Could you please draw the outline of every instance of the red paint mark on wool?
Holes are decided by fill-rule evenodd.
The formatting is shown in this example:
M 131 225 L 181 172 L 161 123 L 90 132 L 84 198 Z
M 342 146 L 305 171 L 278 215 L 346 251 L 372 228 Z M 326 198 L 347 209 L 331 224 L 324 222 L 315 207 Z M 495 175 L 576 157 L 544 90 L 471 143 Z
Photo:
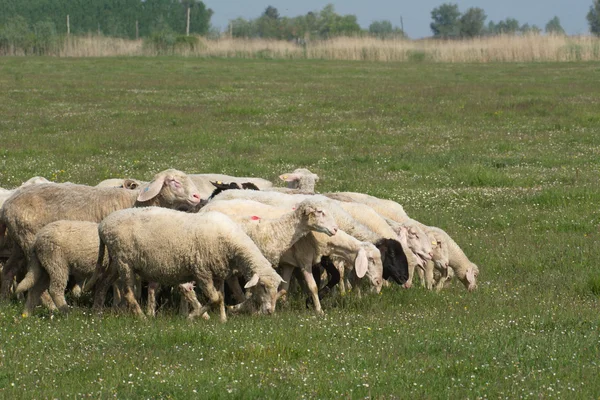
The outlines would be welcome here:
M 252 216 L 251 219 L 252 220 L 260 220 L 260 217 L 256 216 Z

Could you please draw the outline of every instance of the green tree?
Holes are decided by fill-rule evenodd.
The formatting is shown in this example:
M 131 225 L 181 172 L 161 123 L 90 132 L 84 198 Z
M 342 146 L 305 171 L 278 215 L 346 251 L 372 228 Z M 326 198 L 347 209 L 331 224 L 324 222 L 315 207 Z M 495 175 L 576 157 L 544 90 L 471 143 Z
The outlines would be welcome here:
M 556 16 L 550 20 L 546 25 L 545 28 L 545 32 L 548 34 L 561 35 L 565 35 L 565 32 L 560 23 L 560 19 Z
M 454 38 L 460 36 L 460 13 L 458 9 L 458 5 L 456 4 L 445 3 L 431 11 L 431 15 L 433 22 L 429 25 L 435 37 L 446 38 Z
M 474 7 L 467 10 L 460 18 L 460 30 L 461 36 L 468 37 L 474 37 L 482 35 L 484 28 L 484 22 L 487 17 L 483 9 Z
M 535 24 L 530 26 L 528 23 L 524 23 L 519 29 L 520 32 L 525 35 L 528 34 L 533 34 L 535 35 L 540 34 L 542 30 L 537 26 Z
M 383 38 L 394 37 L 401 37 L 405 36 L 403 31 L 398 27 L 393 27 L 391 22 L 388 20 L 382 20 L 380 21 L 376 21 L 372 22 L 369 26 L 369 33 L 376 36 Z
M 586 17 L 588 21 L 591 32 L 596 36 L 600 36 L 600 0 L 594 0 L 593 4 L 590 9 Z

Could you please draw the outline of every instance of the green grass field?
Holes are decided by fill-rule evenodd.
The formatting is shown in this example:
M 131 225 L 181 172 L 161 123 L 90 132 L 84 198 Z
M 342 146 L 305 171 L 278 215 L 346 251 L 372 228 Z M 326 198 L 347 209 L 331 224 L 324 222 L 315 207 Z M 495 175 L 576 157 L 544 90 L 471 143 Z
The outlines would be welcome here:
M 438 294 L 420 289 L 384 288 L 380 296 L 334 298 L 324 302 L 324 318 L 304 309 L 304 298 L 293 298 L 272 317 L 232 316 L 225 325 L 216 320 L 189 322 L 167 310 L 151 321 L 120 315 L 94 316 L 84 306 L 63 317 L 40 310 L 31 318 L 21 319 L 21 303 L 0 304 L 0 398 L 294 398 L 583 398 L 600 398 L 600 183 L 600 63 L 458 64 L 139 58 L 66 59 L 32 58 L 0 58 L 0 187 L 11 188 L 37 174 L 53 180 L 92 184 L 109 177 L 151 178 L 154 173 L 171 166 L 188 172 L 217 172 L 277 179 L 278 174 L 305 166 L 320 176 L 319 191 L 359 191 L 398 201 L 414 219 L 444 228 L 480 268 L 478 291 L 467 293 L 459 282 Z

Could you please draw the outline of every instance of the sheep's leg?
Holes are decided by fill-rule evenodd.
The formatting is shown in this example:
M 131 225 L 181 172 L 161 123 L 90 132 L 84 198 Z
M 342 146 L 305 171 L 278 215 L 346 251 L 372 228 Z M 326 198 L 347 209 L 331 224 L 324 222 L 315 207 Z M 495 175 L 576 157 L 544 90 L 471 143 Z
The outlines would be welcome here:
M 216 289 L 214 280 L 212 276 L 207 277 L 198 277 L 197 280 L 198 285 L 203 288 L 204 293 L 208 299 L 208 303 L 206 304 L 196 312 L 193 311 L 190 315 L 192 317 L 203 314 L 209 310 L 216 305 L 220 305 L 220 301 L 224 302 L 224 299 L 221 293 Z M 221 322 L 226 322 L 226 315 L 220 314 Z M 217 283 L 221 284 L 222 280 Z
M 145 318 L 140 306 L 135 297 L 134 284 L 135 286 L 135 274 L 128 264 L 118 260 L 118 265 L 119 275 L 120 275 L 124 293 L 123 296 L 126 302 L 133 313 L 137 316 L 141 318 Z
M 433 277 L 434 269 L 434 264 L 431 260 L 426 263 L 425 274 L 425 285 L 426 289 L 430 290 L 433 288 L 434 280 L 434 275 Z
M 235 276 L 231 276 L 226 279 L 227 284 L 229 287 L 236 302 L 241 303 L 245 302 L 246 301 L 246 297 L 242 288 L 241 287 L 237 277 Z
M 13 244 L 11 253 L 3 268 L 2 267 L 0 290 L 0 299 L 5 300 L 9 298 L 14 279 L 18 272 L 26 268 L 26 258 L 24 253 L 20 247 Z
M 403 287 L 407 288 L 411 288 L 412 286 L 414 275 L 415 270 L 415 266 L 416 264 L 412 262 L 408 262 L 408 278 L 406 282 L 404 283 Z
M 439 291 L 444 288 L 444 285 L 448 278 L 448 268 L 447 268 L 440 271 L 440 277 L 435 287 L 436 291 Z
M 49 284 L 49 280 L 48 275 L 44 273 L 38 279 L 31 288 L 27 291 L 27 297 L 24 310 L 22 316 L 26 317 L 32 314 L 35 307 L 41 303 L 41 296 L 43 292 L 45 292 Z
M 217 286 L 219 293 L 219 297 L 218 302 L 220 317 L 221 322 L 226 322 L 227 318 L 226 314 L 224 296 L 224 289 L 225 281 L 221 279 L 220 279 L 216 281 L 217 285 L 216 288 Z
M 159 289 L 160 289 L 160 285 L 156 282 L 149 282 L 148 286 L 147 309 L 147 315 L 153 317 L 155 316 L 156 312 L 156 295 Z
M 185 304 L 187 309 L 187 305 L 190 305 L 192 308 L 192 312 L 187 312 L 187 310 L 182 313 L 187 316 L 190 320 L 199 315 L 201 315 L 203 319 L 208 320 L 209 318 L 208 314 L 205 311 L 203 314 L 199 314 L 199 312 L 202 307 L 201 303 L 199 302 L 195 292 L 193 288 L 193 283 L 185 283 L 178 286 L 181 293 L 183 297 L 180 304 L 181 305 Z M 180 305 L 180 312 L 182 311 L 181 309 L 182 307 Z
M 67 285 L 68 281 L 68 276 L 57 276 L 51 275 L 49 281 L 48 292 L 52 299 L 54 304 L 61 312 L 66 313 L 68 312 L 69 308 L 66 302 L 65 296 L 65 292 Z
M 425 269 L 420 267 L 421 268 L 417 269 L 417 273 L 419 277 L 420 281 L 422 287 L 425 287 Z
M 110 286 L 117 280 L 118 276 L 118 272 L 111 261 L 106 271 L 101 274 L 97 279 L 95 287 L 93 310 L 100 313 L 104 305 L 107 291 Z
M 308 270 L 304 268 L 302 271 L 314 304 L 316 313 L 319 314 L 323 314 L 323 310 L 322 310 L 318 294 L 318 288 L 312 274 L 312 268 Z
M 112 308 L 113 310 L 117 310 L 122 304 L 123 300 L 123 290 L 121 282 L 117 281 L 115 281 L 112 285 L 113 296 L 112 301 Z

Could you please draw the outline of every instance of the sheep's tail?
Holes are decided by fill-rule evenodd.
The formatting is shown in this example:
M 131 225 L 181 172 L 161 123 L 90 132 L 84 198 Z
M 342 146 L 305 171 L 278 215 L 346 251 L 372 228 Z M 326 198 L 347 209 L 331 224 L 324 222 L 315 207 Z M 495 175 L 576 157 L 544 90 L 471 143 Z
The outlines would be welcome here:
M 34 251 L 33 251 L 28 265 L 27 272 L 25 276 L 19 283 L 16 289 L 15 293 L 19 294 L 31 289 L 38 280 L 40 280 L 44 271 L 43 270 L 39 259 Z
M 104 272 L 103 263 L 105 252 L 106 247 L 104 243 L 100 237 L 99 249 L 98 252 L 98 257 L 95 270 L 90 279 L 85 284 L 83 290 L 85 292 L 91 291 L 100 277 Z

